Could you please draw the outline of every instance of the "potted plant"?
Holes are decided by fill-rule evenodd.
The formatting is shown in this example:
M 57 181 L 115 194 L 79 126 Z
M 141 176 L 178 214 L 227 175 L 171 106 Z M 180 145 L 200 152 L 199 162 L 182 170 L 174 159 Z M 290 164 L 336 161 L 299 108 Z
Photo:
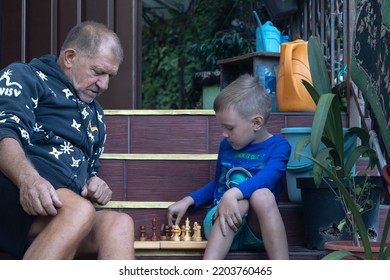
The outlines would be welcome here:
M 301 139 L 297 145 L 294 153 L 298 161 L 303 154 L 303 149 L 310 143 L 311 155 L 303 155 L 313 162 L 312 178 L 302 178 L 305 180 L 312 179 L 317 189 L 322 185 L 326 186 L 322 188 L 329 190 L 333 193 L 333 200 L 344 213 L 344 217 L 332 226 L 334 231 L 339 231 L 349 224 L 352 242 L 357 248 L 361 240 L 368 258 L 372 258 L 372 253 L 369 235 L 362 217 L 368 214 L 374 214 L 374 222 L 379 220 L 378 208 L 380 191 L 374 186 L 383 184 L 383 178 L 356 173 L 354 169 L 358 160 L 363 156 L 369 158 L 368 167 L 373 168 L 376 163 L 376 152 L 369 146 L 369 133 L 363 129 L 358 127 L 351 128 L 347 131 L 343 130 L 339 97 L 331 91 L 331 87 L 319 42 L 316 37 L 310 37 L 308 51 L 310 70 L 312 78 L 312 84 L 304 80 L 302 81 L 305 87 L 310 94 L 317 106 L 314 115 L 311 134 Z M 348 137 L 360 138 L 361 143 L 357 145 L 347 157 L 344 150 L 344 143 Z M 324 207 L 328 214 L 337 207 L 325 204 L 329 207 Z M 302 203 L 304 203 L 303 187 L 308 183 L 299 182 L 302 193 Z M 304 209 L 305 214 L 314 215 L 314 209 L 309 211 Z M 324 199 L 320 195 L 319 202 Z M 371 181 L 374 177 L 376 181 Z M 311 220 L 320 220 L 315 218 Z

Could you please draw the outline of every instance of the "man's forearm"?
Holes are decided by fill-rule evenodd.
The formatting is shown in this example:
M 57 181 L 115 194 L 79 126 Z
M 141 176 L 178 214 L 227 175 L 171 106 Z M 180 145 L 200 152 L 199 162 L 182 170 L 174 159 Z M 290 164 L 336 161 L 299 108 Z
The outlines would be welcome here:
M 12 138 L 5 138 L 0 141 L 0 159 L 1 157 L 0 166 L 0 171 L 10 179 L 14 183 L 19 186 L 30 177 L 35 177 L 39 176 L 38 172 L 35 169 L 30 161 L 26 156 L 24 151 L 20 145 L 18 141 Z

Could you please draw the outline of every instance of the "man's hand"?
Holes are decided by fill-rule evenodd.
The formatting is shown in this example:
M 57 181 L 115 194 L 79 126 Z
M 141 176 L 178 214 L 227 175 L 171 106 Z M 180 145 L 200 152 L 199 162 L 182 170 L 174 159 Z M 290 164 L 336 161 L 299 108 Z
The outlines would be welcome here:
M 45 216 L 49 215 L 53 216 L 57 215 L 57 209 L 63 206 L 57 193 L 52 185 L 48 181 L 41 177 L 24 153 L 24 151 L 17 140 L 7 137 L 0 140 L 0 158 L 2 159 L 0 162 L 0 171 L 6 176 L 19 188 L 20 194 L 20 202 L 22 207 L 27 214 L 34 215 L 40 215 Z
M 95 175 L 88 180 L 86 184 L 83 188 L 81 194 L 84 198 L 85 197 L 89 198 L 92 202 L 96 202 L 99 204 L 104 205 L 106 204 L 111 200 L 112 192 L 107 183 Z
M 57 215 L 57 208 L 62 208 L 62 203 L 56 191 L 52 185 L 48 181 L 41 177 L 30 180 L 26 180 L 23 184 L 20 185 L 20 201 L 21 205 L 26 213 L 31 215 L 52 216 Z

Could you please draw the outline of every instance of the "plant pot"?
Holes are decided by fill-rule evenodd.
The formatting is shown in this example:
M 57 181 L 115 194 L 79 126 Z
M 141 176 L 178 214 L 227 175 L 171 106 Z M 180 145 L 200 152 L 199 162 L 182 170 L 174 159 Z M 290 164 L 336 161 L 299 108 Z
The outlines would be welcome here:
M 362 259 L 366 258 L 364 251 L 364 247 L 362 246 L 353 246 L 352 240 L 341 240 L 337 241 L 329 241 L 324 244 L 324 247 L 326 251 L 326 254 L 329 254 L 335 251 L 341 251 L 341 250 L 350 252 L 354 254 L 356 256 Z M 370 242 L 373 256 L 374 259 L 378 259 L 378 254 L 380 250 L 380 242 Z M 349 257 L 345 257 L 342 259 L 356 259 L 356 258 L 352 256 L 347 256 Z
M 347 232 L 341 232 L 337 229 L 337 225 L 346 216 L 340 202 L 336 200 L 336 196 L 329 186 L 324 181 L 318 188 L 315 184 L 313 178 L 297 178 L 297 186 L 301 189 L 304 230 L 304 234 L 305 246 L 310 249 L 324 250 L 324 242 L 340 240 L 351 240 L 351 235 Z M 368 232 L 371 241 L 376 241 L 379 231 L 379 215 L 380 197 L 381 189 L 384 185 L 383 176 L 370 176 L 370 182 L 377 186 L 371 190 L 370 197 L 376 205 L 370 210 L 362 214 L 362 217 Z M 354 180 L 363 180 L 366 176 L 356 176 Z

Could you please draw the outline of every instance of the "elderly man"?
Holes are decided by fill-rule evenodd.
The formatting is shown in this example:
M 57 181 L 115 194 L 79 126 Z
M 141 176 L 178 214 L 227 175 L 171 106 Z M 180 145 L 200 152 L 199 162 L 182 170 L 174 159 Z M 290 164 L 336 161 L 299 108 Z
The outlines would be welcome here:
M 117 35 L 102 24 L 94 22 L 84 22 L 71 29 L 63 44 L 59 57 L 45 55 L 28 63 L 14 63 L 4 68 L 0 74 L 0 251 L 7 252 L 16 258 L 33 259 L 68 259 L 95 256 L 99 259 L 134 259 L 134 227 L 132 218 L 126 214 L 108 210 L 96 211 L 92 202 L 106 204 L 111 198 L 112 192 L 107 184 L 98 177 L 99 162 L 106 136 L 103 110 L 95 98 L 107 90 L 110 78 L 116 75 L 123 58 L 123 51 Z

